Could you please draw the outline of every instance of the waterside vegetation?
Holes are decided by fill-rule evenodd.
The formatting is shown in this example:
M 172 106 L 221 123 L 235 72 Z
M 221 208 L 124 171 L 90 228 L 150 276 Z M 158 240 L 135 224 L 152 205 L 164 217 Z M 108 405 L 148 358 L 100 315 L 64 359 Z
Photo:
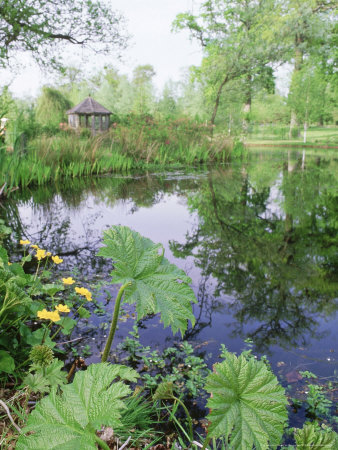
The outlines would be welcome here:
M 75 443 L 86 449 L 102 448 L 106 450 L 122 443 L 138 448 L 154 448 L 165 441 L 168 449 L 179 445 L 184 448 L 278 448 L 286 431 L 288 401 L 284 390 L 271 370 L 267 359 L 257 360 L 249 349 L 237 357 L 222 346 L 222 359 L 210 372 L 198 357 L 194 357 L 192 347 L 183 343 L 184 363 L 175 367 L 171 376 L 160 379 L 160 384 L 149 384 L 150 378 L 125 365 L 107 363 L 120 309 L 120 301 L 134 304 L 138 320 L 148 314 L 159 313 L 164 325 L 184 334 L 188 319 L 194 324 L 192 305 L 196 300 L 185 273 L 165 259 L 163 248 L 126 227 L 116 226 L 106 232 L 99 256 L 113 260 L 112 282 L 122 285 L 117 296 L 109 334 L 101 363 L 91 365 L 83 372 L 79 359 L 71 368 L 68 374 L 64 367 L 61 341 L 70 336 L 76 322 L 87 319 L 91 313 L 87 306 L 95 300 L 90 289 L 79 285 L 74 278 L 69 276 L 52 283 L 52 271 L 64 262 L 60 257 L 40 248 L 25 238 L 20 241 L 23 251 L 21 259 L 11 263 L 4 248 L 0 249 L 1 284 L 0 289 L 1 308 L 0 312 L 1 328 L 6 331 L 0 342 L 1 374 L 4 396 L 0 404 L 4 412 L 1 442 L 2 448 L 35 449 L 50 448 L 50 434 L 53 429 L 53 446 L 71 446 Z M 302 428 L 293 431 L 297 448 L 313 446 L 335 449 L 337 434 L 322 420 L 331 412 L 332 404 L 320 386 L 312 383 L 308 400 L 313 419 Z M 206 404 L 210 411 L 207 417 L 208 425 L 204 433 L 194 428 L 191 414 L 185 404 L 191 396 L 197 400 L 206 391 L 211 395 Z M 163 368 L 170 359 L 175 365 L 177 349 L 171 347 L 160 357 L 143 348 L 143 362 Z M 137 329 L 124 344 L 124 350 L 130 349 L 128 360 L 131 365 L 137 349 Z M 177 431 L 166 434 L 163 420 L 174 424 Z M 25 266 L 34 260 L 36 268 L 33 273 L 25 273 Z M 315 380 L 315 375 L 307 371 L 303 378 Z

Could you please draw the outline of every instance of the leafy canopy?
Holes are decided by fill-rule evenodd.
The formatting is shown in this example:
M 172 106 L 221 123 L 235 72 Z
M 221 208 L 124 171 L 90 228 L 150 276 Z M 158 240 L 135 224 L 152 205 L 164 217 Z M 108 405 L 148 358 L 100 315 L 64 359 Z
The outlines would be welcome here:
M 227 353 L 226 360 L 214 366 L 214 372 L 207 377 L 206 390 L 212 395 L 207 404 L 211 411 L 208 417 L 209 423 L 209 435 L 216 438 L 223 437 L 229 441 L 229 448 L 233 449 L 250 450 L 254 445 L 256 449 L 276 448 L 282 440 L 283 429 L 287 419 L 287 413 L 286 406 L 287 400 L 284 394 L 284 390 L 278 383 L 277 379 L 262 361 L 258 361 L 251 357 L 247 359 L 243 354 L 237 357 L 233 354 Z
M 62 387 L 62 395 L 56 394 L 56 389 L 52 390 L 51 394 L 41 400 L 28 418 L 27 424 L 22 433 L 35 432 L 26 436 L 21 435 L 16 446 L 17 450 L 30 449 L 38 450 L 47 449 L 57 449 L 70 450 L 76 448 L 87 450 L 96 448 L 95 444 L 96 436 L 95 431 L 100 429 L 102 425 L 113 427 L 119 426 L 122 411 L 125 407 L 123 398 L 130 394 L 131 390 L 123 381 L 114 381 L 118 376 L 121 380 L 136 381 L 138 376 L 137 372 L 125 366 L 103 363 L 91 365 L 86 371 L 79 372 L 75 375 L 73 383 Z
M 0 48 L 0 65 L 5 65 L 12 54 L 18 51 L 29 51 L 38 62 L 44 64 L 51 63 L 55 65 L 60 61 L 61 52 L 64 48 L 64 44 L 74 44 L 82 47 L 91 48 L 96 52 L 107 53 L 114 48 L 124 48 L 126 43 L 126 37 L 123 33 L 123 19 L 120 14 L 113 11 L 100 0 L 58 0 L 57 2 L 41 0 L 27 0 L 23 2 L 19 0 L 7 0 L 0 3 L 0 40 L 2 44 Z M 50 57 L 53 50 L 54 57 Z
M 161 244 L 157 244 L 124 226 L 114 226 L 104 233 L 104 243 L 106 247 L 100 248 L 99 255 L 113 260 L 114 268 L 111 274 L 113 283 L 125 284 L 130 283 L 124 292 L 124 301 L 131 304 L 135 303 L 139 320 L 148 314 L 160 313 L 165 327 L 171 326 L 173 334 L 180 330 L 182 334 L 187 328 L 188 319 L 192 324 L 196 323 L 192 310 L 191 302 L 196 302 L 195 294 L 189 285 L 192 281 L 183 271 L 172 264 L 164 257 L 164 250 Z

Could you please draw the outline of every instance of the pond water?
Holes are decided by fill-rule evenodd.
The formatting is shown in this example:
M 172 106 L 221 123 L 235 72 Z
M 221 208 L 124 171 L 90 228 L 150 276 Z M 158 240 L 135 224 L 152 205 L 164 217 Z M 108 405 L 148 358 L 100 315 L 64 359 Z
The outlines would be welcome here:
M 265 150 L 251 152 L 245 160 L 214 167 L 123 176 L 112 175 L 28 190 L 12 196 L 1 213 L 15 232 L 17 239 L 24 237 L 62 257 L 65 261 L 58 270 L 75 271 L 77 279 L 84 285 L 108 279 L 112 267 L 109 261 L 96 257 L 104 230 L 115 224 L 127 225 L 152 240 L 163 244 L 166 257 L 188 273 L 198 300 L 194 310 L 197 319 L 194 329 L 190 324 L 185 337 L 206 359 L 210 367 L 217 359 L 222 342 L 230 351 L 239 352 L 245 348 L 245 339 L 251 338 L 254 354 L 267 355 L 275 372 L 282 379 L 293 370 L 309 370 L 327 378 L 337 372 L 337 313 L 338 261 L 337 255 L 338 207 L 337 179 L 338 160 L 334 153 Z M 97 314 L 75 332 L 84 336 L 78 347 L 90 344 L 92 354 L 87 361 L 97 362 L 108 331 L 104 327 L 110 316 Z M 169 346 L 182 338 L 161 326 L 158 317 L 150 317 L 140 322 L 140 339 L 142 344 L 158 348 Z M 104 303 L 117 292 L 116 286 L 96 290 L 98 301 Z M 118 327 L 117 341 L 122 341 L 134 324 L 130 317 Z M 12 248 L 14 253 L 20 250 L 13 239 Z

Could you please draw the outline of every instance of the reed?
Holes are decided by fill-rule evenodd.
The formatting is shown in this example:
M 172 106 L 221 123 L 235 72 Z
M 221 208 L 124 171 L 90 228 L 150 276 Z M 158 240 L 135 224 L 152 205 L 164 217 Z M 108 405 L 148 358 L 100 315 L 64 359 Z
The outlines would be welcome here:
M 210 162 L 223 162 L 229 159 L 234 149 L 234 142 L 221 136 L 210 137 L 207 129 L 199 126 L 195 129 L 185 122 L 175 123 L 163 128 L 162 124 L 142 124 L 135 127 L 131 126 L 119 126 L 110 130 L 106 133 L 91 137 L 83 137 L 73 133 L 62 132 L 54 136 L 43 135 L 30 141 L 25 151 L 19 150 L 8 152 L 4 149 L 0 149 L 0 187 L 5 183 L 9 191 L 16 186 L 24 188 L 30 185 L 42 185 L 52 181 L 95 175 L 113 172 L 126 172 L 136 169 L 144 169 L 157 166 L 165 167 L 198 164 Z

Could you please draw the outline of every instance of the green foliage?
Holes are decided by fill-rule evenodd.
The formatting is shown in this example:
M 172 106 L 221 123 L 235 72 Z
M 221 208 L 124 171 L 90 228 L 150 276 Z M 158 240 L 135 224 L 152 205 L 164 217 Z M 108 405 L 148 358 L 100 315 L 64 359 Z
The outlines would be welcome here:
M 189 286 L 191 279 L 181 270 L 164 258 L 164 250 L 161 244 L 155 244 L 150 240 L 131 230 L 127 227 L 115 226 L 104 233 L 104 240 L 105 247 L 101 248 L 98 255 L 108 258 L 113 259 L 114 269 L 111 274 L 113 284 L 124 284 L 129 283 L 124 292 L 124 301 L 128 303 L 136 303 L 136 309 L 139 320 L 149 314 L 160 313 L 165 327 L 171 326 L 173 334 L 180 330 L 182 334 L 187 328 L 189 319 L 193 325 L 195 321 L 191 304 L 196 302 L 194 293 Z
M 38 122 L 48 128 L 54 131 L 57 131 L 59 127 L 59 123 L 66 121 L 66 111 L 71 108 L 71 104 L 67 98 L 63 96 L 61 92 L 53 88 L 44 86 L 41 95 L 38 99 L 36 113 L 36 117 Z
M 89 49 L 95 48 L 95 53 L 109 53 L 113 49 L 123 48 L 126 43 L 126 37 L 123 32 L 123 19 L 119 13 L 115 12 L 99 0 L 92 1 L 78 0 L 60 0 L 56 3 L 39 0 L 30 0 L 22 4 L 14 0 L 3 2 L 0 11 L 0 36 L 2 44 L 0 51 L 0 65 L 5 66 L 9 59 L 15 56 L 16 52 L 29 52 L 38 63 L 60 68 L 64 53 L 64 47 L 68 45 L 80 45 Z
M 305 424 L 302 429 L 295 429 L 295 438 L 297 450 L 335 450 L 338 445 L 338 435 L 333 431 L 320 428 L 313 423 Z
M 0 371 L 8 373 L 14 373 L 15 367 L 15 362 L 14 360 L 7 351 L 1 350 L 0 351 Z
M 57 448 L 69 449 L 80 448 L 85 450 L 94 449 L 97 441 L 95 431 L 100 429 L 103 425 L 114 427 L 121 425 L 121 418 L 122 412 L 126 407 L 123 399 L 131 392 L 129 387 L 124 384 L 125 380 L 135 382 L 138 376 L 134 370 L 123 366 L 102 363 L 91 365 L 85 372 L 78 372 L 75 376 L 73 383 L 63 386 L 61 395 L 57 394 L 54 388 L 50 395 L 42 399 L 30 415 L 27 422 L 27 426 L 23 429 L 23 433 L 34 432 L 34 434 L 20 435 L 16 449 L 32 449 L 37 450 Z M 119 378 L 123 381 L 113 381 Z
M 49 366 L 52 362 L 54 357 L 53 352 L 48 345 L 38 345 L 33 347 L 31 351 L 29 356 L 33 363 L 34 364 L 38 366 L 43 367 Z
M 52 388 L 57 387 L 64 385 L 67 381 L 67 373 L 62 370 L 64 366 L 63 362 L 57 359 L 53 359 L 47 366 L 43 366 L 40 364 L 32 364 L 29 370 L 30 373 L 23 379 L 23 386 L 27 386 L 31 391 L 36 392 L 45 393 L 50 392 Z
M 323 387 L 317 385 L 312 384 L 308 385 L 309 391 L 306 400 L 307 406 L 307 410 L 312 416 L 317 417 L 326 417 L 329 415 L 332 405 L 332 401 L 328 399 L 323 391 Z
M 283 389 L 278 383 L 277 379 L 264 363 L 253 358 L 248 359 L 241 355 L 237 358 L 234 354 L 228 353 L 224 362 L 214 365 L 214 372 L 207 377 L 206 390 L 212 394 L 207 405 L 211 410 L 208 419 L 210 423 L 209 428 L 209 436 L 217 438 L 222 437 L 229 440 L 229 447 L 236 449 L 251 449 L 254 445 L 256 449 L 269 448 L 275 448 L 280 444 L 287 419 L 286 406 L 287 402 Z

